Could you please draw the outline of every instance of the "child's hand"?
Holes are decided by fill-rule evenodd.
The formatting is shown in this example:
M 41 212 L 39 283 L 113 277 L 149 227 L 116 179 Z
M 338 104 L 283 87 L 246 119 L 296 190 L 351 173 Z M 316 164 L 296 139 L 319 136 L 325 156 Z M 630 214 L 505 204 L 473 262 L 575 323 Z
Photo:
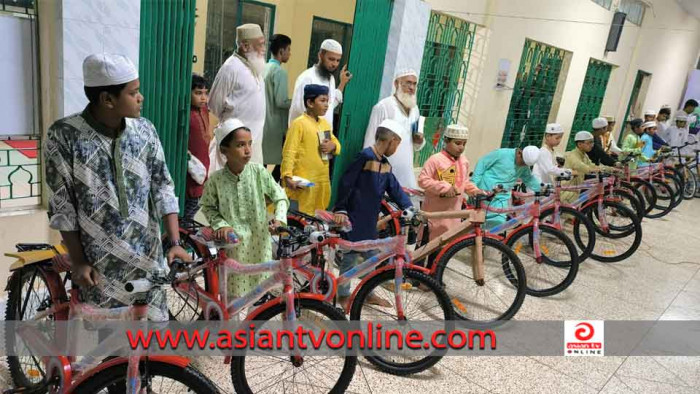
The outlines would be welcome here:
M 297 182 L 293 181 L 291 177 L 285 177 L 285 186 L 291 190 L 299 190 L 303 188 L 300 185 L 299 187 L 299 182 Z
M 275 234 L 277 234 L 277 228 L 285 226 L 281 222 L 277 220 L 274 220 L 270 222 L 269 227 L 269 232 L 274 235 Z
M 448 198 L 452 198 L 456 197 L 459 193 L 458 192 L 455 188 L 456 187 L 452 186 L 449 191 L 444 194 L 444 197 Z
M 348 216 L 342 213 L 335 213 L 334 216 L 334 223 L 340 225 L 341 225 L 349 221 Z
M 235 231 L 230 227 L 224 227 L 217 230 L 215 231 L 214 236 L 217 241 L 227 242 L 228 238 L 228 233 Z
M 336 149 L 335 143 L 329 139 L 326 139 L 321 143 L 320 148 L 322 153 L 327 154 L 331 153 L 332 152 Z

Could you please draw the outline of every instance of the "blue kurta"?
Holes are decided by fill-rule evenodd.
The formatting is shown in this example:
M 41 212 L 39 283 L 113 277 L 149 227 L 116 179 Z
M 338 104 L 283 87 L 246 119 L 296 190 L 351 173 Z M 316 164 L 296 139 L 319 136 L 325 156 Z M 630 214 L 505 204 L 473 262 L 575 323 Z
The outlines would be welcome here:
M 391 170 L 391 166 L 386 157 L 382 156 L 380 160 L 370 147 L 359 152 L 342 177 L 338 193 L 338 199 L 334 209 L 336 213 L 347 213 L 354 229 L 346 235 L 349 241 L 358 241 L 376 239 L 377 235 L 376 228 L 382 200 L 386 192 L 403 209 L 413 206 L 410 199 L 403 191 Z
M 645 158 L 649 159 L 653 157 L 655 153 L 653 145 L 653 137 L 648 134 L 644 133 L 641 137 L 641 141 L 645 142 L 644 146 L 642 148 L 642 153 Z
M 477 164 L 471 179 L 481 190 L 489 191 L 501 184 L 508 193 L 498 193 L 489 205 L 494 208 L 506 208 L 509 204 L 511 195 L 510 191 L 519 178 L 529 189 L 536 191 L 540 191 L 540 181 L 537 177 L 533 175 L 529 167 L 525 166 L 517 166 L 515 162 L 516 156 L 516 149 L 503 148 L 495 150 L 480 159 Z M 485 227 L 486 229 L 505 222 L 506 218 L 505 214 L 487 213 Z

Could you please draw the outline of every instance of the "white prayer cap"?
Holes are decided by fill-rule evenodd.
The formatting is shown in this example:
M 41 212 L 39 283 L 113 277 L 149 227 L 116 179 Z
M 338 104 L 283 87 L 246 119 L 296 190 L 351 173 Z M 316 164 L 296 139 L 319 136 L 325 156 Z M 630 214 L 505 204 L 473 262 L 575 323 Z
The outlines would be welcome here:
M 444 133 L 444 137 L 454 139 L 463 140 L 467 140 L 469 136 L 469 131 L 467 127 L 455 124 L 451 124 L 453 125 L 448 125 Z
M 226 120 L 218 125 L 214 131 L 215 136 L 217 140 L 217 144 L 220 145 L 225 138 L 232 132 L 238 129 L 246 126 L 240 120 L 235 118 L 231 118 Z
M 539 157 L 540 153 L 540 149 L 534 146 L 526 146 L 522 151 L 523 160 L 527 166 L 533 166 L 537 161 Z
M 615 117 L 613 116 L 607 115 L 602 117 L 605 118 L 607 120 L 608 124 L 616 122 Z
M 674 119 L 677 121 L 686 121 L 688 120 L 688 116 L 684 114 L 679 113 L 677 114 L 676 114 Z
M 671 109 L 671 106 L 667 104 L 665 104 L 661 106 L 661 109 Z
M 130 59 L 122 55 L 102 53 L 90 55 L 83 60 L 83 72 L 84 86 L 89 87 L 96 87 L 118 85 L 130 82 L 138 79 L 138 71 Z
M 323 50 L 335 53 L 342 55 L 343 52 L 341 44 L 335 40 L 331 39 L 327 39 L 322 42 L 320 49 Z
M 644 116 L 656 116 L 656 111 L 649 109 L 645 111 Z
M 388 129 L 394 132 L 400 139 L 403 134 L 404 134 L 405 128 L 400 123 L 395 120 L 391 119 L 385 119 L 380 123 L 379 127 Z
M 565 132 L 564 131 L 561 125 L 556 123 L 551 123 L 546 125 L 545 132 L 547 134 L 562 134 Z
M 256 24 L 250 23 L 241 25 L 236 28 L 236 38 L 237 42 L 239 42 L 247 40 L 256 39 L 264 36 L 261 27 Z
M 590 132 L 586 131 L 580 131 L 576 133 L 575 137 L 575 141 L 585 141 L 592 140 L 595 138 L 594 137 Z
M 403 69 L 398 71 L 395 76 L 394 80 L 396 80 L 403 77 L 410 76 L 414 76 L 418 79 L 418 75 L 417 73 L 414 69 L 408 68 L 407 69 Z
M 598 117 L 598 118 L 593 119 L 592 124 L 593 129 L 599 129 L 604 128 L 608 126 L 608 121 L 604 118 L 602 117 Z
M 648 121 L 650 122 L 646 122 L 641 126 L 642 130 L 653 127 L 657 127 L 657 123 L 654 121 Z

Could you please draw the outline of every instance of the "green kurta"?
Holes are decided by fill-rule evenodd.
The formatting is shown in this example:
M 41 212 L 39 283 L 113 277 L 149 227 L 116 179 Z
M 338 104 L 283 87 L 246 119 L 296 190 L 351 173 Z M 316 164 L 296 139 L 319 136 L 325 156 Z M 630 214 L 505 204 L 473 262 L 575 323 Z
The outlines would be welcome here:
M 289 204 L 286 194 L 262 165 L 250 162 L 239 175 L 233 174 L 227 166 L 213 174 L 206 183 L 204 193 L 201 199 L 201 208 L 212 228 L 216 230 L 231 226 L 241 242 L 234 248 L 229 250 L 228 256 L 244 264 L 255 264 L 272 260 L 272 248 L 267 219 L 266 196 L 275 206 L 275 219 L 285 224 Z M 268 276 L 264 274 L 260 275 L 241 275 L 233 274 L 228 276 L 228 291 L 231 296 L 243 296 Z
M 266 65 L 264 73 L 266 104 L 266 112 L 263 139 L 263 158 L 265 164 L 281 164 L 284 136 L 288 128 L 288 119 L 291 100 L 288 96 L 288 76 L 287 71 L 283 69 L 278 61 L 274 59 L 270 59 Z
M 623 141 L 622 148 L 622 152 L 629 154 L 634 154 L 639 155 L 635 160 L 630 163 L 630 169 L 637 169 L 637 161 L 644 162 L 648 161 L 642 154 L 642 148 L 643 144 L 640 137 L 633 132 L 629 133 Z

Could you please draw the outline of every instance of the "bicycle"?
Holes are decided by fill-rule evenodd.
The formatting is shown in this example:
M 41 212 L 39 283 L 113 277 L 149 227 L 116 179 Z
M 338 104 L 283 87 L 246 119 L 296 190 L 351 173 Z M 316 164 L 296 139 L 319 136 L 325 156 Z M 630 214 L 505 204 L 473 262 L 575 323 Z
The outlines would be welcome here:
M 496 193 L 492 192 L 485 195 L 476 196 L 476 206 L 469 210 L 436 212 L 420 211 L 411 227 L 423 227 L 422 243 L 410 254 L 414 262 L 427 259 L 433 263 L 426 265 L 429 272 L 444 288 L 451 302 L 454 315 L 459 319 L 486 326 L 496 324 L 500 321 L 511 319 L 519 310 L 526 294 L 527 285 L 525 271 L 520 261 L 510 248 L 496 237 L 482 230 L 486 214 L 481 206 L 484 201 L 490 201 Z M 428 239 L 430 219 L 463 218 L 461 224 L 430 241 Z M 378 222 L 379 226 L 396 221 L 400 227 L 410 224 L 400 221 L 401 211 L 391 210 Z M 420 192 L 408 189 L 409 193 L 419 196 Z
M 671 149 L 675 150 L 677 153 L 675 168 L 681 173 L 684 181 L 683 198 L 687 200 L 693 199 L 698 193 L 698 180 L 696 174 L 691 170 L 690 166 L 693 162 L 697 166 L 696 160 L 691 156 L 686 156 L 682 155 L 681 150 L 689 146 L 697 145 L 697 142 L 688 142 L 681 146 L 671 147 Z
M 356 278 L 362 278 L 352 293 L 345 308 L 351 320 L 373 321 L 378 320 L 395 320 L 407 322 L 424 320 L 431 321 L 445 321 L 446 331 L 451 327 L 452 310 L 448 296 L 436 280 L 430 277 L 427 269 L 413 264 L 410 256 L 405 249 L 408 226 L 404 225 L 398 236 L 374 240 L 355 242 L 344 240 L 337 232 L 338 228 L 333 222 L 333 213 L 318 210 L 314 220 L 305 219 L 315 230 L 308 236 L 312 245 L 299 248 L 292 257 L 302 263 L 307 254 L 311 257 L 309 264 L 300 264 L 294 268 L 303 279 L 301 289 L 320 295 L 328 302 L 335 300 L 338 286 L 350 282 Z M 402 376 L 424 371 L 439 362 L 444 352 L 435 349 L 429 353 L 403 358 L 372 354 L 366 356 L 367 360 L 385 372 Z M 378 254 L 367 258 L 343 274 L 336 277 L 326 266 L 328 262 L 341 258 L 338 249 L 360 252 L 379 250 Z M 410 223 L 417 213 L 412 209 L 401 211 L 401 223 Z M 388 306 L 371 305 L 367 302 L 370 295 L 385 301 Z
M 100 362 L 92 355 L 87 355 L 78 364 L 74 357 L 60 356 L 46 357 L 43 361 L 46 373 L 40 382 L 29 388 L 21 387 L 5 391 L 5 393 L 41 392 L 46 391 L 53 393 L 97 393 L 102 391 L 135 393 L 152 392 L 154 387 L 158 386 L 157 391 L 161 391 L 165 381 L 169 381 L 167 392 L 178 392 L 178 386 L 185 392 L 193 392 L 202 394 L 218 392 L 216 386 L 198 371 L 190 366 L 188 359 L 178 356 L 144 356 L 135 352 L 127 357 L 116 357 Z M 101 308 L 79 302 L 78 288 L 73 286 L 70 302 L 62 305 L 61 310 L 70 314 L 72 319 L 97 320 L 123 320 L 146 321 L 148 314 L 148 301 L 151 291 L 170 285 L 174 278 L 180 261 L 174 261 L 169 275 L 156 273 L 149 278 L 130 282 L 125 285 L 125 290 L 137 295 L 132 305 L 118 308 Z M 52 342 L 30 330 L 20 330 L 20 336 L 29 337 L 35 346 L 42 346 L 50 350 L 44 354 L 57 354 L 58 352 Z
M 198 259 L 186 267 L 173 283 L 173 288 L 185 299 L 195 303 L 202 312 L 203 319 L 228 321 L 248 310 L 245 321 L 264 321 L 279 320 L 286 323 L 294 330 L 301 324 L 301 318 L 317 317 L 329 326 L 328 322 L 346 320 L 343 313 L 323 300 L 319 295 L 294 292 L 293 271 L 305 263 L 300 259 L 294 259 L 291 254 L 294 241 L 290 236 L 280 237 L 281 259 L 258 264 L 244 265 L 226 256 L 226 248 L 235 247 L 236 239 L 230 239 L 225 243 L 213 241 L 210 228 L 196 235 L 194 240 L 217 250 L 215 254 Z M 357 362 L 357 356 L 342 356 L 338 359 L 308 356 L 293 353 L 287 358 L 268 356 L 263 357 L 242 355 L 227 356 L 224 363 L 230 363 L 232 383 L 237 393 L 249 393 L 256 392 L 255 386 L 262 385 L 269 389 L 278 383 L 283 387 L 292 386 L 298 390 L 297 384 L 314 387 L 317 393 L 321 389 L 334 393 L 346 390 L 353 377 Z M 227 275 L 229 271 L 237 274 L 250 275 L 270 272 L 274 274 L 263 281 L 247 294 L 228 300 Z M 201 272 L 206 272 L 205 278 L 210 290 L 206 290 L 198 280 Z M 268 296 L 271 290 L 282 287 L 282 295 L 274 297 Z M 310 383 L 310 378 L 330 379 L 329 388 L 324 382 Z M 256 363 L 271 359 L 272 363 L 262 368 Z M 291 235 L 292 229 L 282 227 L 277 230 Z M 295 380 L 298 373 L 304 376 L 303 382 Z M 249 375 L 254 372 L 271 376 Z M 317 372 L 306 372 L 310 368 L 315 368 Z M 279 379 L 282 375 L 292 380 Z

